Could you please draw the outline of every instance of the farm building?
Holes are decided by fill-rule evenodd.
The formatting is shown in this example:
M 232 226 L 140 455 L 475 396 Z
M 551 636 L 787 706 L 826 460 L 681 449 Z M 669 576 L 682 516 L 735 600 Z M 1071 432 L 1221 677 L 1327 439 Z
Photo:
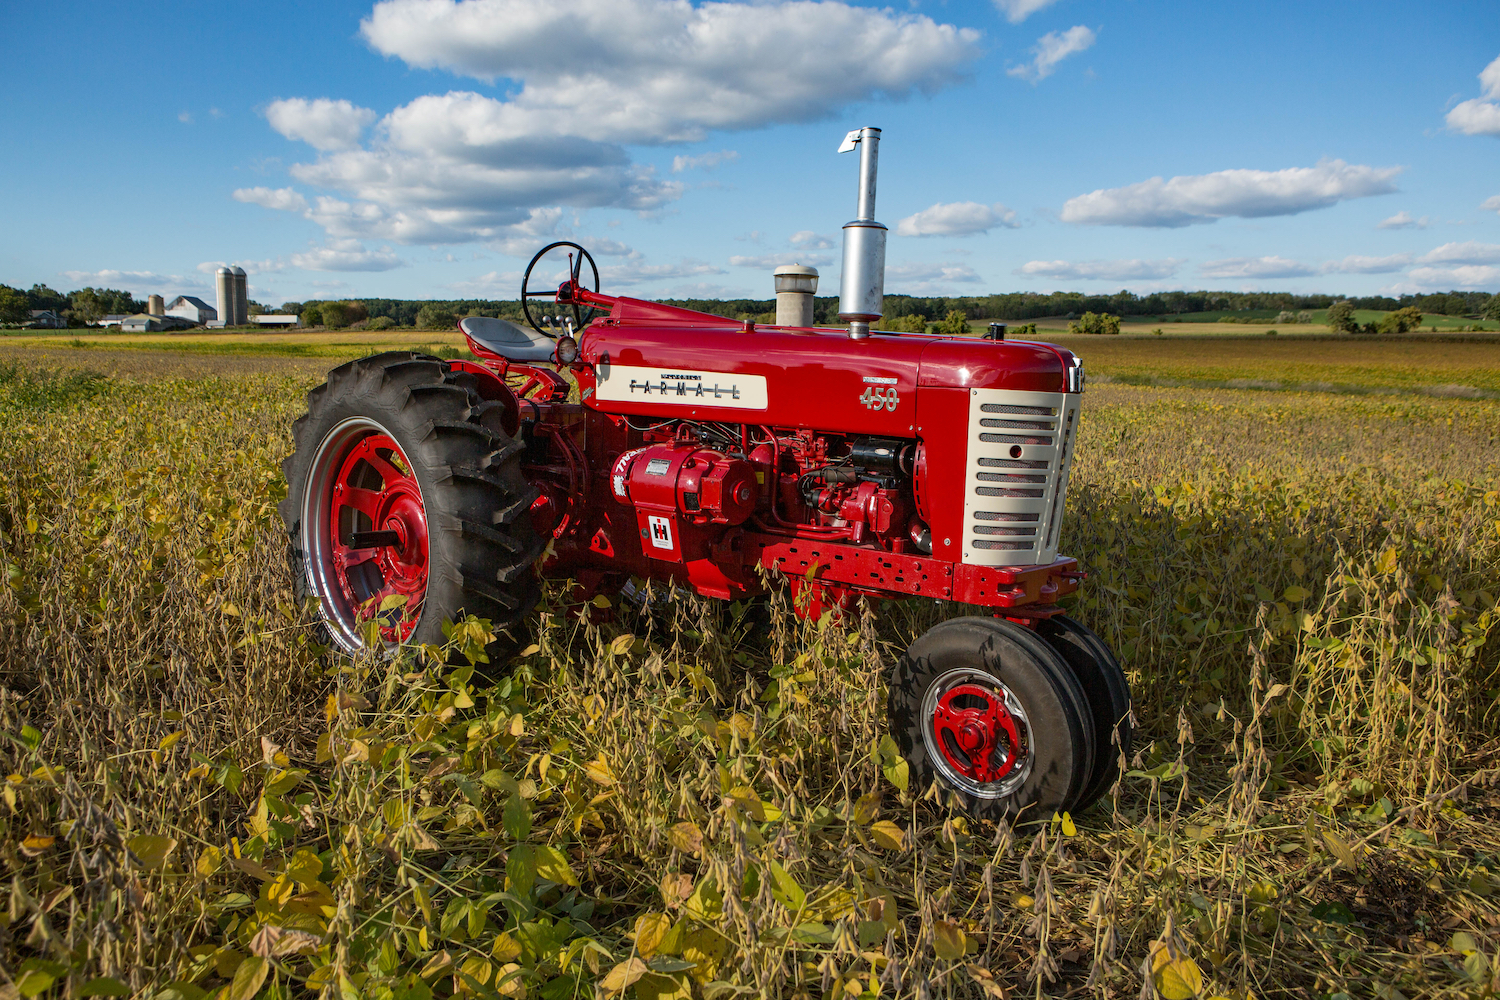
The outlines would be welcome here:
M 120 324 L 121 332 L 151 332 L 187 328 L 196 324 L 186 317 L 169 313 L 164 315 L 155 315 L 148 313 L 141 313 L 123 318 Z
M 250 317 L 251 321 L 259 327 L 294 327 L 300 325 L 300 316 L 293 314 L 261 314 Z
M 107 329 L 110 328 L 119 328 L 124 320 L 127 318 L 127 314 L 107 314 L 92 325 Z
M 31 328 L 52 329 L 67 328 L 67 322 L 51 310 L 30 310 L 30 318 L 26 326 Z
M 218 319 L 218 313 L 216 309 L 195 296 L 182 295 L 175 298 L 165 309 L 165 315 L 178 317 L 197 324 L 205 324 Z

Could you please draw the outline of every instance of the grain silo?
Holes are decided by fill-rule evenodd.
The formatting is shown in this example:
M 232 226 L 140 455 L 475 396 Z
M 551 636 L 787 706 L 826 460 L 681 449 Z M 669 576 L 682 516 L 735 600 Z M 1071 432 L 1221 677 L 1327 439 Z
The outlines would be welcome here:
M 164 315 L 164 301 L 162 296 L 158 294 L 152 294 L 148 296 L 147 305 L 147 314 L 155 316 L 160 316 Z
M 222 325 L 227 326 L 233 325 L 233 317 L 235 302 L 234 278 L 231 269 L 226 266 L 222 266 L 217 269 L 215 277 L 216 293 L 217 318 Z
M 234 325 L 244 325 L 248 323 L 247 272 L 239 266 L 233 266 L 232 271 L 233 277 L 235 310 Z

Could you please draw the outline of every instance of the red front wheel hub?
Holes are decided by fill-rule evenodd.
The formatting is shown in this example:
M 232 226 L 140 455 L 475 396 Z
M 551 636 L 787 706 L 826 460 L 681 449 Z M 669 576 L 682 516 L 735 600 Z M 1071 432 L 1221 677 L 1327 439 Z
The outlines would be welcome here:
M 1022 742 L 1017 724 L 1000 693 L 978 684 L 964 683 L 949 689 L 939 697 L 931 718 L 935 741 L 947 764 L 961 775 L 981 785 L 1000 781 L 1012 772 L 1022 755 Z
M 428 582 L 429 562 L 428 526 L 421 491 L 408 458 L 390 435 L 376 432 L 361 437 L 344 455 L 332 481 L 327 512 L 334 577 L 359 622 L 379 617 L 381 640 L 392 643 L 407 640 L 418 622 Z

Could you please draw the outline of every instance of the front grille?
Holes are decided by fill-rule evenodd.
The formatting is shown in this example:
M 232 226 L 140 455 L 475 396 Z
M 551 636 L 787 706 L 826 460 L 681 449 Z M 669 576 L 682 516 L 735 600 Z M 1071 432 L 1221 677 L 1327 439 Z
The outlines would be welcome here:
M 965 500 L 963 562 L 982 565 L 1026 565 L 1048 563 L 1056 559 L 1072 446 L 1078 422 L 1080 396 L 1076 394 L 979 389 L 971 391 Z

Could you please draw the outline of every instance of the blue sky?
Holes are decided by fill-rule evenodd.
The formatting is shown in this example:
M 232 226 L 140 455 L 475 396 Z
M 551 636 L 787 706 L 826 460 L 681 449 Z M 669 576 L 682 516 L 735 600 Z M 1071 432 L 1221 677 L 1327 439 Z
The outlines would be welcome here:
M 263 302 L 354 296 L 514 298 L 527 257 L 550 239 L 571 238 L 595 250 L 607 291 L 646 296 L 771 296 L 770 270 L 781 261 L 818 265 L 826 294 L 837 290 L 839 228 L 855 213 L 856 156 L 834 153 L 845 130 L 869 124 L 884 129 L 877 217 L 891 227 L 887 292 L 973 294 L 1010 290 L 1220 288 L 1365 293 L 1500 288 L 1500 24 L 1494 2 L 1233 5 L 1072 0 L 915 0 L 898 8 L 808 0 L 691 4 L 685 0 L 368 0 L 363 3 L 208 5 L 157 3 L 3 5 L 0 37 L 29 40 L 0 61 L 0 127 L 10 140 L 0 172 L 0 283 L 207 294 L 219 262 L 238 262 L 250 272 L 251 297 Z

